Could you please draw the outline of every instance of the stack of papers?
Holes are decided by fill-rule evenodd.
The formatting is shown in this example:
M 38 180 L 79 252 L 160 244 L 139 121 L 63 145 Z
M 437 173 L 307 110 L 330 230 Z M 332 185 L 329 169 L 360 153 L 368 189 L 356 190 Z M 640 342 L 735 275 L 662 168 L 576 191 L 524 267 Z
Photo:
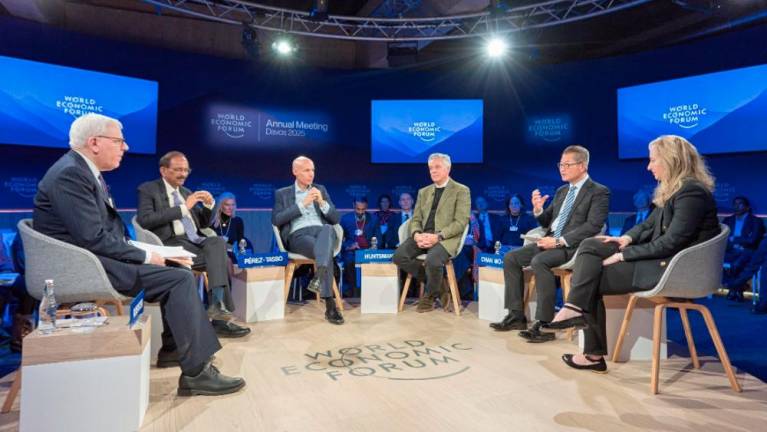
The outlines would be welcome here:
M 154 252 L 165 258 L 193 258 L 197 256 L 179 246 L 172 247 L 170 246 L 160 246 L 131 240 L 128 242 L 132 245 L 150 253 Z

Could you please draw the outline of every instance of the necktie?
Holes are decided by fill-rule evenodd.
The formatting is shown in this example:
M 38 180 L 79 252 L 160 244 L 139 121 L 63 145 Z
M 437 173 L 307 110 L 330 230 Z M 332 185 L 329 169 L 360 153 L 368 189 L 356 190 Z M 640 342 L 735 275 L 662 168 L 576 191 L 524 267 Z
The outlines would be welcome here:
M 562 208 L 559 214 L 559 218 L 554 234 L 555 238 L 561 237 L 562 232 L 571 212 L 574 203 L 577 190 L 577 187 L 571 186 L 566 197 Z
M 198 235 L 194 222 L 190 216 L 183 215 L 181 220 L 185 233 L 189 239 L 191 241 L 196 244 L 200 243 L 204 239 Z M 174 202 L 174 206 L 186 205 L 182 199 L 178 191 L 178 190 L 173 192 Z
M 409 213 L 405 212 L 404 214 L 403 212 L 404 218 L 404 222 L 408 221 L 409 219 Z
M 100 174 L 99 173 L 98 180 L 101 187 L 105 197 L 106 197 L 108 202 L 114 207 L 112 198 L 110 194 L 109 189 L 102 175 Z

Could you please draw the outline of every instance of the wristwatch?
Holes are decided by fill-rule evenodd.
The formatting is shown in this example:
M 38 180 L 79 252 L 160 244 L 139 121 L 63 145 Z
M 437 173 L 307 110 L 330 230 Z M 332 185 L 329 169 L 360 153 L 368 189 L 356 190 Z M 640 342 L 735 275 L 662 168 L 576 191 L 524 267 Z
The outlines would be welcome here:
M 438 239 L 439 241 L 443 241 L 444 239 L 444 237 L 442 233 L 440 232 L 437 233 Z

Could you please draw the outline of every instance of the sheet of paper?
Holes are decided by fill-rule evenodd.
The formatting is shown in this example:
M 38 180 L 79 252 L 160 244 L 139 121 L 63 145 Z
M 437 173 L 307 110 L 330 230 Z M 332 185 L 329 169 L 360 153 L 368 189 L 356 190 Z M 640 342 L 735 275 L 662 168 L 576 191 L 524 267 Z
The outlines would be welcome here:
M 197 256 L 179 246 L 172 247 L 170 246 L 159 246 L 137 241 L 130 240 L 129 243 L 136 247 L 149 252 L 154 252 L 165 258 L 193 258 Z

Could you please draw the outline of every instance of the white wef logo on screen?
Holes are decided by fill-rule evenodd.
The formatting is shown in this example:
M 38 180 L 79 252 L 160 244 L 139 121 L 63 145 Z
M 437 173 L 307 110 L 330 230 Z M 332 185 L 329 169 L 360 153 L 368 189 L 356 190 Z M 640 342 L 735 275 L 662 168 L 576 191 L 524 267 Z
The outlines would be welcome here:
M 252 128 L 252 121 L 247 119 L 247 118 L 244 114 L 228 113 L 219 113 L 210 119 L 211 125 L 215 127 L 216 131 L 220 132 L 231 138 L 236 139 L 244 137 L 247 130 Z
M 676 125 L 684 129 L 690 129 L 698 126 L 701 118 L 707 116 L 707 108 L 703 107 L 696 103 L 691 104 L 684 104 L 672 106 L 669 107 L 667 112 L 663 113 L 663 119 L 667 121 L 672 125 Z
M 55 101 L 56 108 L 76 118 L 88 113 L 103 113 L 104 109 L 102 105 L 99 105 L 95 99 L 91 98 L 76 96 L 64 96 L 63 98 Z
M 417 121 L 412 124 L 408 129 L 408 133 L 415 137 L 419 138 L 421 141 L 428 142 L 435 141 L 437 134 L 441 132 L 441 127 L 436 124 L 436 122 L 422 121 Z

